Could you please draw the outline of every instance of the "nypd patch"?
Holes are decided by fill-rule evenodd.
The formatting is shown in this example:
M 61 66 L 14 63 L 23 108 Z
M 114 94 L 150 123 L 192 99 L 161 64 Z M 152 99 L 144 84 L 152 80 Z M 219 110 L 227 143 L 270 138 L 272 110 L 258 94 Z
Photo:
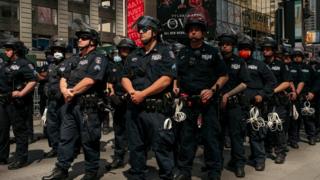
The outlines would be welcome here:
M 102 61 L 101 56 L 100 58 L 99 56 L 95 58 L 95 63 L 97 64 L 101 64 Z
M 159 54 L 154 54 L 153 56 L 152 54 L 151 60 L 156 61 L 163 59 L 161 58 L 163 57 Z
M 272 66 L 271 69 L 275 71 L 279 71 L 280 69 L 280 67 L 278 66 Z
M 248 65 L 248 69 L 255 70 L 257 70 L 259 68 L 255 65 Z
M 205 54 L 201 56 L 203 60 L 209 61 L 208 60 L 212 59 L 212 54 Z
M 12 70 L 19 70 L 20 68 L 20 66 L 15 64 L 16 65 L 13 65 L 9 68 Z
M 231 69 L 237 70 L 240 69 L 240 64 L 231 64 Z

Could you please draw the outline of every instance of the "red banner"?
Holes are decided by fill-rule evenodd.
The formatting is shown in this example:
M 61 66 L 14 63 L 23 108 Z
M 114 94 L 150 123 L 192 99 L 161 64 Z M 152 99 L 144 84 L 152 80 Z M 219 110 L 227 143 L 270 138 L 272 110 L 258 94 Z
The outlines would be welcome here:
M 144 0 L 128 0 L 127 3 L 127 18 L 128 26 L 127 24 L 128 33 L 128 37 L 135 41 L 138 46 L 141 46 L 142 44 L 140 40 L 138 32 L 137 33 L 136 29 L 133 29 L 132 25 L 134 24 L 139 17 L 144 15 Z

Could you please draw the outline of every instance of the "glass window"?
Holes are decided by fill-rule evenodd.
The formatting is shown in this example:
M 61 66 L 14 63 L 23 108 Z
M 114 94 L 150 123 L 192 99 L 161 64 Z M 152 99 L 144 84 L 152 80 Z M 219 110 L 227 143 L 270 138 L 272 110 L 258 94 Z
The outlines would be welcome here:
M 56 9 L 52 9 L 50 8 L 37 6 L 36 9 L 36 22 L 43 24 L 57 25 L 57 11 Z
M 86 23 L 87 24 L 91 23 L 90 22 L 89 15 L 82 14 L 76 13 L 73 12 L 72 14 L 72 18 L 69 20 L 73 20 L 72 21 L 76 19 L 80 19 L 81 21 Z
M 115 33 L 115 24 L 114 20 L 109 19 L 105 19 L 99 18 L 99 26 L 98 31 L 107 32 Z
M 111 1 L 112 0 L 101 0 L 101 7 L 106 8 L 110 8 L 112 4 Z
M 19 18 L 18 15 L 18 9 L 19 11 L 18 3 L 13 2 L 9 1 L 9 2 L 0 1 L 0 17 L 9 18 L 13 18 L 17 19 Z

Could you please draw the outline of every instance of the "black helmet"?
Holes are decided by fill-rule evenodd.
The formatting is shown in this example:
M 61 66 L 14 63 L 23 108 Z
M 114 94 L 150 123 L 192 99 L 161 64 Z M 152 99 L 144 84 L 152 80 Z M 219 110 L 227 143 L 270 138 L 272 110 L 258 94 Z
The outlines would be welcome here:
M 128 48 L 132 50 L 136 48 L 136 45 L 134 41 L 128 38 L 125 38 L 121 40 L 117 46 L 118 49 L 123 47 L 124 48 Z
M 135 26 L 139 29 L 138 30 L 143 28 L 145 27 L 149 27 L 153 29 L 154 31 L 159 32 L 161 29 L 160 25 L 160 21 L 157 19 L 153 17 L 149 16 L 142 16 L 138 18 L 134 25 Z
M 203 14 L 199 13 L 190 13 L 192 14 L 188 14 L 185 19 L 184 24 L 184 28 L 185 32 L 188 32 L 190 27 L 193 26 L 199 26 L 202 30 L 204 33 L 207 29 L 207 22 Z
M 91 28 L 85 27 L 75 33 L 75 35 L 79 38 L 87 38 L 93 41 L 95 43 L 93 44 L 99 45 L 101 44 L 100 39 L 99 33 L 95 30 Z
M 292 45 L 290 44 L 283 43 L 282 46 L 282 54 L 285 56 L 291 56 L 293 52 L 292 51 Z
M 262 42 L 261 44 L 261 48 L 267 47 L 271 47 L 273 50 L 277 49 L 277 44 L 275 40 L 271 37 L 265 37 Z
M 13 39 L 8 40 L 3 46 L 6 48 L 12 48 L 15 54 L 19 57 L 25 57 L 25 56 L 28 52 L 28 50 L 26 46 L 25 46 L 23 42 L 13 38 Z
M 251 50 L 254 50 L 255 49 L 255 45 L 251 37 L 247 35 L 243 35 L 239 37 L 238 42 L 238 48 L 239 50 L 243 49 L 248 48 Z
M 220 46 L 224 43 L 230 43 L 234 45 L 238 44 L 237 43 L 237 36 L 234 34 L 228 33 L 225 33 L 221 34 L 219 37 L 218 35 L 219 46 Z
M 50 47 L 51 51 L 55 49 L 55 48 L 59 48 L 60 49 L 64 52 L 66 51 L 67 44 L 65 40 L 66 39 L 60 38 L 54 38 L 52 41 L 52 43 Z
M 305 56 L 304 51 L 303 50 L 299 48 L 295 48 L 293 51 L 293 56 L 300 56 L 304 58 Z

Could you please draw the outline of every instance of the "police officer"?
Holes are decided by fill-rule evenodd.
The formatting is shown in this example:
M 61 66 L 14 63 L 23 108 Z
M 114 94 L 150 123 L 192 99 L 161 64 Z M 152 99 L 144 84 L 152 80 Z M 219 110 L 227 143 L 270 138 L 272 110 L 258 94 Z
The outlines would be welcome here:
M 218 37 L 220 49 L 224 60 L 227 65 L 229 74 L 229 79 L 221 91 L 222 97 L 222 110 L 223 114 L 222 121 L 223 126 L 226 127 L 227 126 L 231 142 L 231 159 L 228 164 L 229 167 L 234 170 L 236 177 L 245 177 L 244 167 L 246 162 L 245 151 L 243 144 L 244 142 L 244 138 L 246 123 L 243 110 L 240 105 L 240 93 L 245 90 L 249 81 L 249 76 L 248 72 L 247 67 L 244 60 L 233 54 L 233 50 L 237 43 L 237 39 L 236 35 L 229 33 L 224 33 Z
M 294 104 L 297 109 L 297 97 L 296 90 L 300 87 L 304 85 L 301 69 L 292 61 L 292 52 L 293 54 L 291 47 L 287 46 L 288 47 L 283 47 L 282 53 L 283 53 L 282 59 L 284 63 L 288 66 L 292 79 L 292 82 L 290 82 L 290 87 L 288 90 L 288 95 L 289 99 L 291 102 L 290 108 L 289 108 L 291 112 L 289 114 L 290 116 L 288 126 L 288 138 L 287 142 L 290 147 L 296 149 L 300 148 L 297 142 L 299 141 L 297 132 L 298 124 L 297 117 L 294 113 L 293 110 L 293 106 Z
M 191 97 L 198 97 L 198 99 L 194 99 L 191 106 L 184 106 L 182 110 L 186 115 L 186 120 L 182 121 L 180 146 L 180 150 L 178 158 L 178 171 L 175 175 L 175 180 L 187 179 L 191 179 L 191 174 L 192 166 L 198 144 L 197 137 L 201 134 L 204 145 L 205 165 L 208 172 L 208 179 L 220 179 L 222 167 L 222 149 L 221 144 L 223 133 L 222 135 L 221 125 L 218 118 L 218 112 L 219 106 L 217 101 L 219 94 L 218 92 L 228 80 L 227 69 L 226 65 L 219 54 L 218 49 L 212 47 L 204 42 L 205 33 L 207 28 L 207 22 L 202 14 L 190 14 L 186 16 L 185 25 L 185 31 L 188 37 L 190 44 L 181 50 L 177 58 L 177 65 L 178 73 L 177 82 L 175 93 Z
M 59 69 L 62 73 L 62 77 L 60 81 L 60 89 L 66 103 L 61 107 L 62 121 L 60 132 L 60 140 L 58 148 L 58 161 L 52 173 L 48 176 L 43 177 L 44 180 L 53 179 L 66 179 L 68 175 L 68 170 L 70 167 L 73 160 L 76 143 L 79 137 L 80 138 L 85 157 L 85 176 L 81 179 L 97 179 L 97 174 L 99 167 L 101 128 L 101 118 L 99 114 L 99 104 L 103 106 L 101 102 L 106 81 L 104 79 L 105 70 L 107 69 L 107 62 L 104 57 L 96 52 L 96 48 L 100 42 L 99 35 L 95 30 L 88 27 L 85 27 L 75 33 L 78 38 L 78 46 L 80 50 L 80 59 L 75 63 L 67 60 L 63 63 L 61 65 Z
M 126 94 L 122 87 L 121 83 L 121 79 L 124 66 L 126 64 L 126 60 L 129 55 L 136 47 L 135 42 L 128 38 L 123 38 L 117 46 L 119 53 L 120 54 L 113 57 L 113 65 L 110 75 L 109 81 L 112 85 L 111 91 L 110 98 L 115 109 L 113 117 L 113 124 L 115 140 L 114 141 L 115 144 L 114 149 L 114 155 L 112 163 L 106 165 L 106 169 L 111 169 L 118 168 L 124 165 L 124 157 L 126 152 L 127 144 L 126 124 L 125 115 L 127 109 L 126 100 Z
M 315 139 L 316 135 L 315 122 L 315 118 L 314 113 L 304 113 L 301 109 L 307 106 L 304 106 L 310 103 L 311 107 L 315 106 L 313 99 L 314 98 L 310 99 L 310 95 L 308 98 L 309 93 L 313 93 L 309 91 L 311 90 L 314 79 L 314 73 L 312 67 L 304 62 L 303 61 L 304 57 L 304 53 L 301 49 L 297 48 L 295 48 L 293 54 L 294 61 L 296 66 L 300 68 L 301 70 L 302 75 L 304 84 L 300 86 L 297 87 L 296 92 L 296 93 L 298 97 L 299 104 L 298 108 L 300 111 L 301 116 L 300 116 L 298 124 L 297 132 L 294 132 L 298 135 L 297 136 L 299 140 L 300 125 L 302 120 L 303 121 L 308 140 L 310 145 L 315 145 L 316 143 Z
M 272 113 L 277 114 L 281 121 L 271 126 L 268 126 L 268 133 L 265 144 L 267 153 L 272 154 L 272 150 L 273 146 L 276 155 L 275 159 L 275 163 L 279 164 L 283 164 L 285 160 L 286 154 L 287 139 L 286 138 L 286 130 L 288 126 L 289 117 L 289 113 L 288 108 L 290 103 L 288 98 L 286 94 L 286 90 L 290 87 L 290 83 L 292 79 L 288 66 L 286 65 L 275 57 L 274 54 L 277 48 L 276 42 L 273 38 L 269 37 L 265 37 L 261 45 L 264 58 L 264 61 L 271 70 L 277 80 L 277 84 L 273 90 L 273 95 L 268 103 L 268 113 Z M 268 118 L 268 122 L 273 122 L 277 119 L 273 118 L 269 118 L 269 114 L 264 118 Z M 279 124 L 278 128 L 275 127 Z
M 6 163 L 9 156 L 9 138 L 10 126 L 11 124 L 16 140 L 16 150 L 13 162 L 9 164 L 8 168 L 9 170 L 21 168 L 27 164 L 28 160 L 28 131 L 26 115 L 28 112 L 27 102 L 32 100 L 32 92 L 36 84 L 36 76 L 34 72 L 35 71 L 33 65 L 25 59 L 25 55 L 27 52 L 27 48 L 25 47 L 23 42 L 13 39 L 12 39 L 4 44 L 6 56 L 9 58 L 9 62 L 4 62 L 1 58 L 2 62 L 0 64 L 1 69 L 0 90 L 1 97 L 0 114 L 1 128 L 0 133 L 0 161 Z
M 251 106 L 257 106 L 260 110 L 260 114 L 262 114 L 262 109 L 263 103 L 267 101 L 268 98 L 272 96 L 274 88 L 276 84 L 276 79 L 266 64 L 253 58 L 252 55 L 255 48 L 255 45 L 251 37 L 244 35 L 239 38 L 238 43 L 239 56 L 245 60 L 247 64 L 249 73 L 250 81 L 247 88 L 244 93 L 246 97 L 250 102 Z M 254 166 L 256 171 L 263 171 L 265 168 L 265 164 L 266 154 L 264 144 L 266 133 L 266 129 L 262 127 L 255 129 L 253 124 L 248 124 L 248 132 L 251 151 L 250 161 L 249 163 Z
M 56 38 L 52 40 L 52 45 L 50 46 L 51 52 L 53 55 L 53 61 L 49 64 L 48 71 L 48 83 L 46 84 L 47 88 L 48 104 L 47 110 L 46 123 L 47 132 L 49 144 L 52 149 L 49 152 L 45 153 L 45 157 L 49 158 L 57 156 L 58 147 L 60 136 L 60 127 L 61 123 L 60 116 L 59 111 L 60 113 L 60 108 L 64 103 L 64 102 L 59 86 L 60 78 L 61 74 L 59 72 L 59 64 L 65 59 L 66 47 L 66 41 L 62 38 Z
M 125 65 L 122 81 L 122 85 L 125 90 L 130 96 L 131 100 L 128 104 L 126 116 L 127 126 L 129 152 L 129 163 L 131 167 L 130 171 L 133 179 L 145 179 L 146 162 L 147 158 L 147 152 L 150 147 L 154 151 L 159 168 L 159 175 L 161 179 L 172 179 L 174 165 L 172 149 L 174 138 L 172 129 L 164 127 L 165 120 L 171 116 L 171 106 L 167 102 L 165 96 L 170 90 L 169 86 L 176 74 L 175 67 L 175 58 L 173 52 L 160 42 L 160 22 L 155 18 L 148 16 L 141 16 L 136 22 L 137 29 L 144 47 L 134 50 L 127 58 L 127 62 Z

